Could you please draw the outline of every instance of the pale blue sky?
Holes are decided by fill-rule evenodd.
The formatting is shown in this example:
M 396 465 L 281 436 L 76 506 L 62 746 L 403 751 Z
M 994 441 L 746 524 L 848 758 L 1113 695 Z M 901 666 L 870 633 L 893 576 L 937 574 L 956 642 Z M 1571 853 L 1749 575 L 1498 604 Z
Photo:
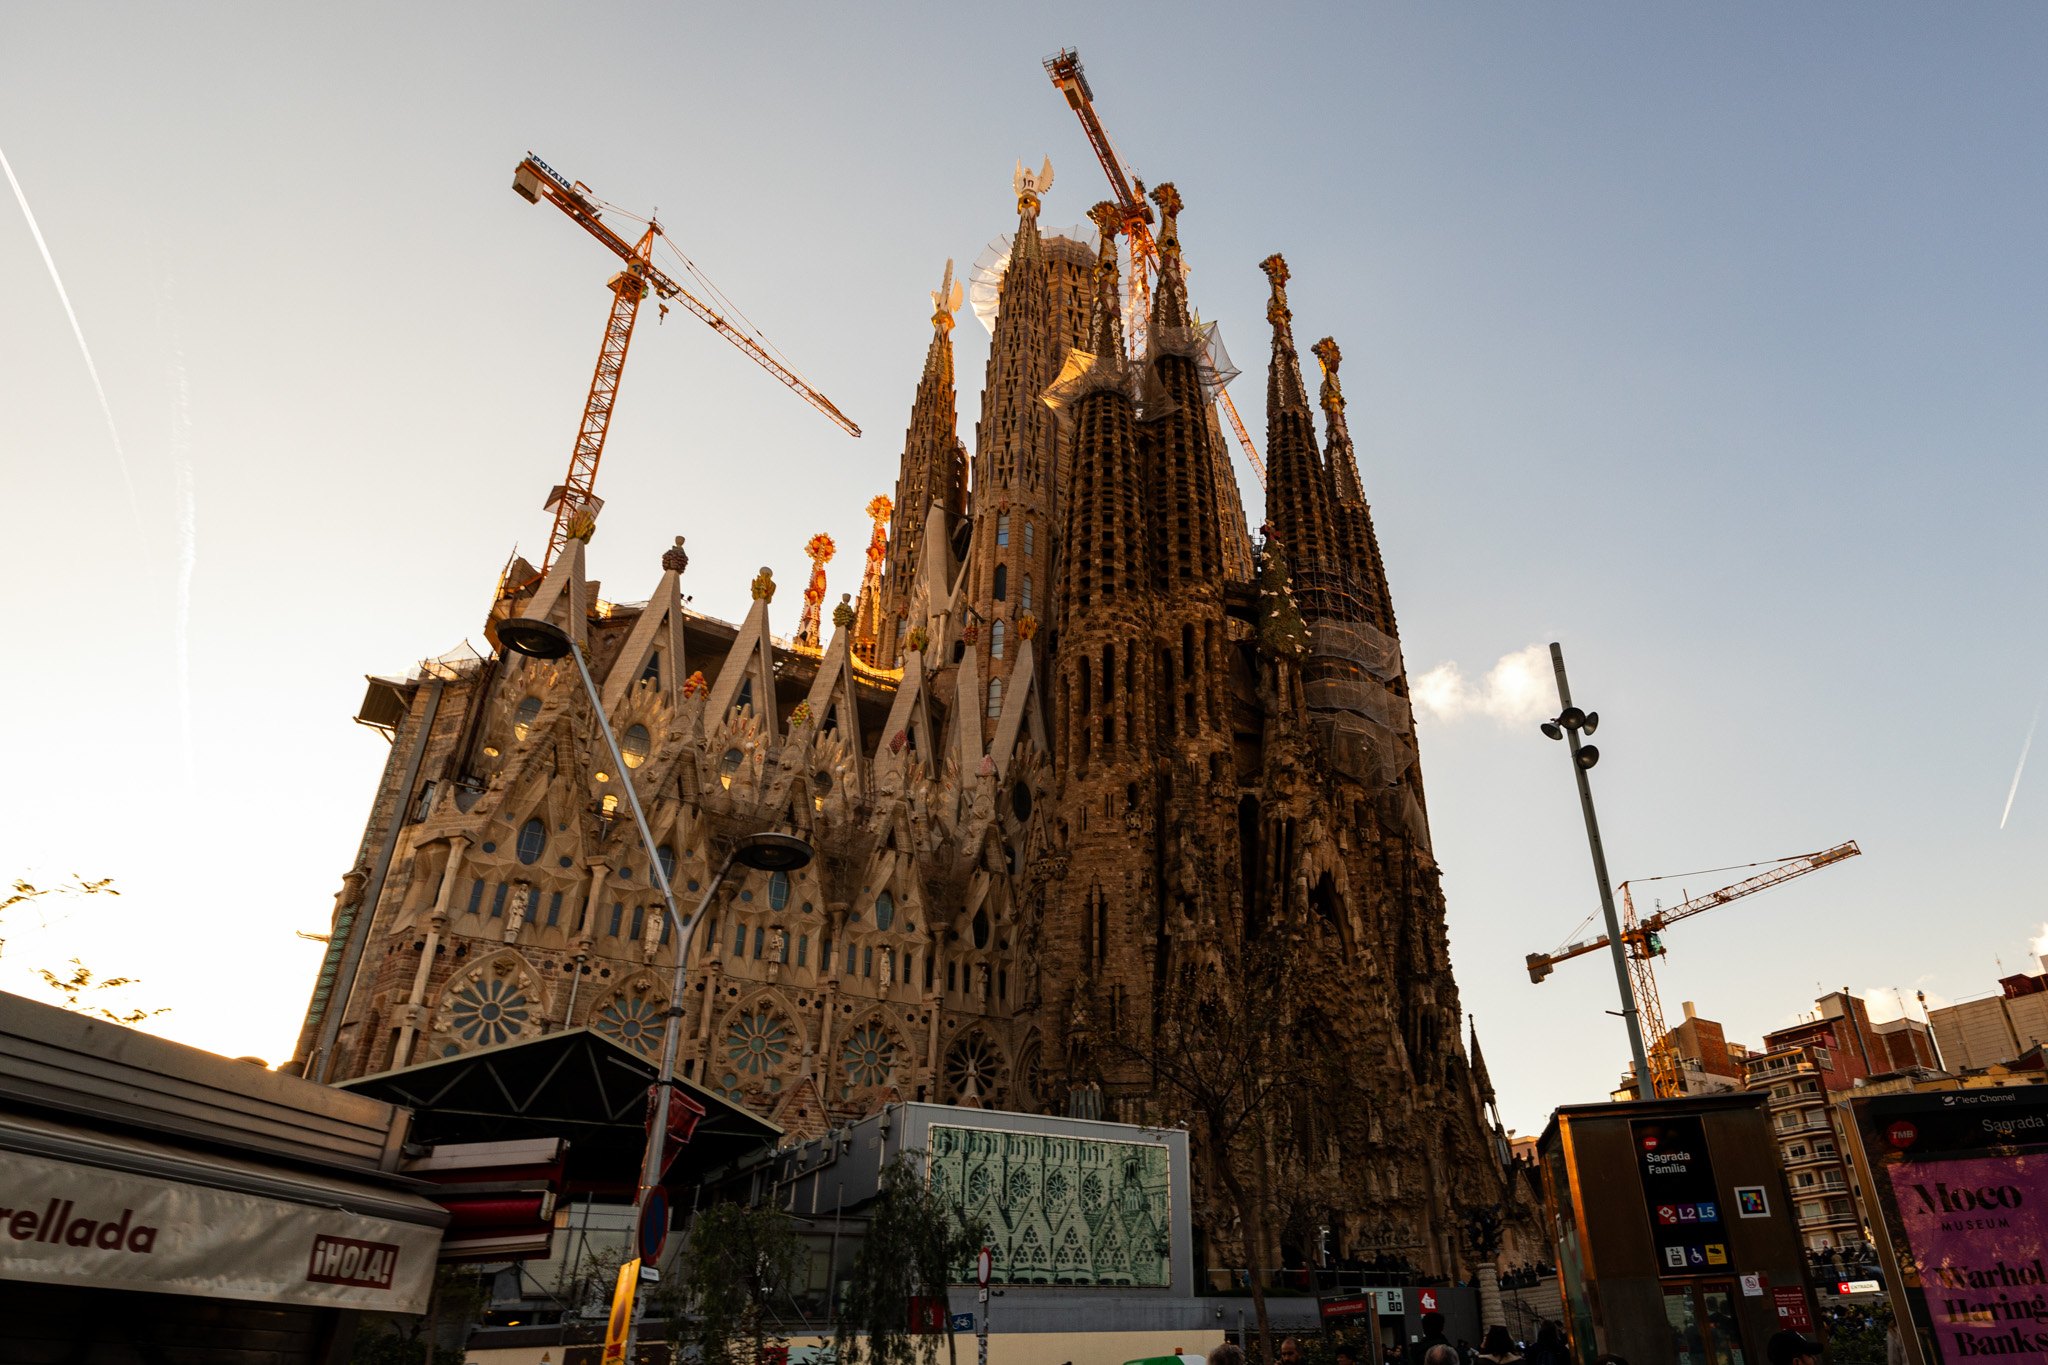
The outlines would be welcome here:
M 1664 988 L 1752 1042 L 1836 986 L 1973 995 L 2019 964 L 2042 923 L 2048 770 L 1997 820 L 2043 682 L 2044 164 L 2048 14 L 2031 5 L 1722 7 L 1468 6 L 513 7 L 0 7 L 0 134 L 93 347 L 139 492 L 138 528 L 69 325 L 16 206 L 0 199 L 0 491 L 14 510 L 0 873 L 114 875 L 130 894 L 52 923 L 9 922 L 0 985 L 73 955 L 140 977 L 164 1033 L 227 1051 L 284 1056 L 302 1009 L 332 891 L 353 855 L 383 742 L 349 723 L 362 677 L 475 638 L 504 556 L 541 542 L 603 323 L 609 262 L 585 235 L 507 187 L 528 148 L 619 205 L 659 208 L 674 238 L 868 435 L 852 442 L 682 313 L 637 336 L 600 484 L 610 504 L 590 558 L 610 597 L 644 597 L 671 535 L 688 535 L 697 606 L 735 616 L 758 564 L 796 581 L 812 531 L 839 538 L 833 592 L 854 588 L 867 498 L 890 487 L 940 270 L 1012 226 L 1011 165 L 1052 156 L 1047 222 L 1076 222 L 1105 189 L 1077 125 L 1038 65 L 1057 46 L 1079 45 L 1111 132 L 1144 174 L 1180 185 L 1194 297 L 1247 370 L 1235 393 L 1262 436 L 1264 255 L 1287 253 L 1300 342 L 1334 332 L 1413 673 L 1454 660 L 1471 680 L 1528 644 L 1564 640 L 1580 697 L 1604 713 L 1597 784 L 1616 876 L 1684 871 L 1862 840 L 1865 858 L 1673 930 Z M 1566 760 L 1527 722 L 1424 714 L 1422 750 L 1459 978 L 1513 1126 L 1535 1129 L 1553 1104 L 1602 1096 L 1625 1056 L 1605 968 L 1577 962 L 1533 988 L 1521 968 L 1594 905 Z M 196 505 L 190 647 L 196 761 L 184 768 L 175 642 L 180 452 Z M 985 337 L 962 323 L 963 432 L 972 428 Z

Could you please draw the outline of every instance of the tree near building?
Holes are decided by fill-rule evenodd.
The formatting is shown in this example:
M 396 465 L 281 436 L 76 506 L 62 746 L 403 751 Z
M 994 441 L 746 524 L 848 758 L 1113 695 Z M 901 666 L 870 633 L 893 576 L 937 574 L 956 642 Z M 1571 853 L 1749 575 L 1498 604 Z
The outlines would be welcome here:
M 984 1242 L 981 1229 L 960 1226 L 932 1193 L 912 1154 L 900 1154 L 883 1172 L 881 1187 L 837 1311 L 834 1356 L 843 1365 L 934 1365 L 941 1333 L 913 1333 L 912 1300 L 919 1297 L 944 1297 L 955 1273 L 975 1256 Z M 951 1348 L 950 1316 L 944 1336 Z
M 721 1203 L 699 1212 L 693 1223 L 686 1252 L 687 1268 L 679 1297 L 695 1310 L 692 1321 L 680 1310 L 686 1305 L 664 1297 L 663 1307 L 672 1346 L 694 1346 L 699 1365 L 762 1365 L 769 1344 L 786 1345 L 786 1338 L 769 1326 L 781 1322 L 772 1305 L 792 1291 L 804 1266 L 804 1248 L 787 1215 L 774 1207 Z

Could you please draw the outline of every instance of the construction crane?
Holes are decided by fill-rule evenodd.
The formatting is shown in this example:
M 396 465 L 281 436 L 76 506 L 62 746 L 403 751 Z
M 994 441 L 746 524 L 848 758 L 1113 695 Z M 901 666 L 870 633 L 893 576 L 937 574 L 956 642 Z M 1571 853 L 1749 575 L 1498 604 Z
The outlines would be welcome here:
M 1639 918 L 1633 906 L 1630 882 L 1621 883 L 1623 909 L 1621 937 L 1631 973 L 1632 993 L 1644 1034 L 1653 1084 L 1659 1098 L 1677 1097 L 1684 1093 L 1665 1026 L 1653 970 L 1654 960 L 1667 952 L 1661 937 L 1669 925 L 1859 855 L 1860 849 L 1854 840 L 1821 851 L 1778 860 L 1762 873 Z M 1532 983 L 1542 983 L 1556 964 L 1609 947 L 1610 940 L 1604 933 L 1595 939 L 1570 945 L 1552 953 L 1527 954 L 1526 963 Z
M 1091 145 L 1110 182 L 1117 202 L 1123 211 L 1131 256 L 1131 308 L 1128 328 L 1133 354 L 1143 354 L 1149 322 L 1151 277 L 1160 269 L 1157 247 L 1150 228 L 1154 214 L 1145 200 L 1144 184 L 1125 168 L 1094 108 L 1092 93 L 1076 50 L 1069 47 L 1043 60 L 1046 71 L 1078 116 Z M 1263 488 L 1266 478 L 1263 462 L 1226 390 L 1218 390 L 1217 401 Z
M 665 318 L 668 300 L 676 300 L 851 435 L 859 438 L 862 430 L 757 339 L 700 300 L 652 263 L 653 246 L 664 235 L 658 221 L 650 219 L 636 242 L 630 242 L 603 221 L 600 203 L 585 184 L 569 181 L 530 152 L 516 167 L 513 189 L 531 203 L 550 202 L 627 263 L 607 284 L 615 296 L 565 482 L 552 491 L 546 505 L 556 515 L 541 572 L 543 576 L 571 537 L 583 537 L 603 502 L 594 495 L 594 483 L 639 307 L 651 290 Z M 711 295 L 718 293 L 672 245 L 668 247 Z

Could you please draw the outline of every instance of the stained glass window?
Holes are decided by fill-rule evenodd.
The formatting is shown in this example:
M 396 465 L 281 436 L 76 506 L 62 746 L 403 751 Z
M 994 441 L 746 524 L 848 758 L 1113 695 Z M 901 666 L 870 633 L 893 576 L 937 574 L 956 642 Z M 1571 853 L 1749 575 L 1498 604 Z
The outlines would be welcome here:
M 465 1042 L 481 1046 L 501 1044 L 520 1034 L 530 1015 L 529 1001 L 522 990 L 508 978 L 473 981 L 455 994 L 450 1011 L 453 1031 Z
M 726 1049 L 732 1066 L 748 1075 L 758 1075 L 773 1069 L 784 1060 L 792 1041 L 789 1029 L 764 1010 L 757 1010 L 736 1020 L 727 1032 Z
M 523 742 L 528 738 L 531 733 L 533 724 L 542 709 L 541 699 L 536 696 L 530 696 L 523 699 L 516 708 L 513 725 L 513 732 L 516 739 Z
M 889 1032 L 882 1026 L 870 1023 L 857 1031 L 847 1040 L 843 1054 L 848 1082 L 851 1086 L 860 1087 L 879 1085 L 887 1081 L 895 1061 L 895 1042 Z
M 520 832 L 517 843 L 517 857 L 522 864 L 531 865 L 539 859 L 545 848 L 547 840 L 545 823 L 538 818 L 532 818 L 525 823 Z
M 662 1027 L 661 1010 L 655 1002 L 642 998 L 621 997 L 606 1005 L 599 1013 L 593 1026 L 598 1033 L 644 1054 L 651 1053 L 660 1039 Z
M 627 768 L 636 769 L 646 760 L 651 748 L 651 735 L 645 725 L 636 723 L 627 729 L 620 741 L 621 756 Z
M 874 904 L 874 920 L 876 928 L 880 930 L 887 930 L 892 927 L 895 910 L 892 894 L 886 890 L 877 895 Z
M 779 912 L 786 907 L 790 892 L 790 880 L 786 871 L 775 871 L 770 874 L 768 881 L 769 901 L 772 910 Z

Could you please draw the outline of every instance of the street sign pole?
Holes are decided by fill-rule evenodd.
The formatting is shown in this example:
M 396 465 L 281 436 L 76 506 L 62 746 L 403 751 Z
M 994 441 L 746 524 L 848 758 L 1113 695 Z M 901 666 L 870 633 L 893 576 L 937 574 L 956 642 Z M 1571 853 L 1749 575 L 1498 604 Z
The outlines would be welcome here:
M 978 1292 L 980 1304 L 978 1335 L 978 1365 L 987 1365 L 990 1306 L 990 1292 L 989 1287 L 992 1271 L 993 1255 L 992 1248 L 985 1246 L 979 1253 L 977 1264 Z

